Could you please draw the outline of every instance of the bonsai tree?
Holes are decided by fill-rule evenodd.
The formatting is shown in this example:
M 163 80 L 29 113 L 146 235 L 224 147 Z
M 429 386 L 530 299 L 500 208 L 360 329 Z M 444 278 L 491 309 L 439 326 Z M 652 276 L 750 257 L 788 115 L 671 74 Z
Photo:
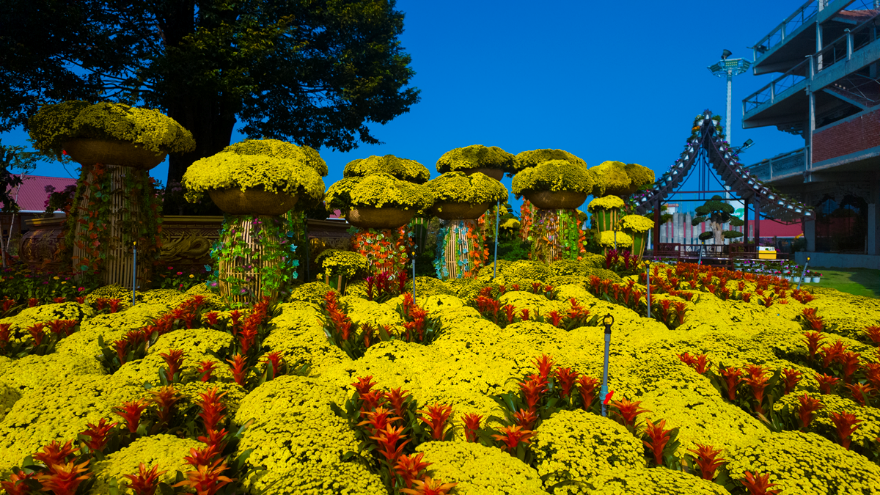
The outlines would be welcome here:
M 734 211 L 734 207 L 725 202 L 720 196 L 716 195 L 696 209 L 697 216 L 692 219 L 692 226 L 696 226 L 704 222 L 708 222 L 711 230 L 700 234 L 699 238 L 702 242 L 714 237 L 714 244 L 719 245 L 723 244 L 723 239 L 734 239 L 742 236 L 742 233 L 734 231 L 722 231 L 722 225 L 729 222 L 731 225 L 736 227 L 744 225 L 743 221 L 733 215 Z
M 422 164 L 414 160 L 399 158 L 393 155 L 387 155 L 383 156 L 371 156 L 367 158 L 353 160 L 346 165 L 343 172 L 343 178 L 362 177 L 379 173 L 387 173 L 401 180 L 418 184 L 422 184 L 426 182 L 430 179 L 430 171 Z

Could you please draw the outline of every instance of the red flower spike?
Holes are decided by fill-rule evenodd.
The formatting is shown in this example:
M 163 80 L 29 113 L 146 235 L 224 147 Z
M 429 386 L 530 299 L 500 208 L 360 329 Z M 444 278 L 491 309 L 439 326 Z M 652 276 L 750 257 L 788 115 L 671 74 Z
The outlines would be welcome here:
M 266 360 L 261 363 L 268 366 L 271 366 L 274 377 L 278 377 L 283 363 L 283 357 L 281 353 L 277 351 L 266 354 L 265 359 Z
M 415 481 L 422 477 L 424 471 L 431 463 L 421 461 L 425 453 L 421 452 L 411 457 L 406 455 L 399 456 L 395 468 L 395 472 L 403 478 L 407 488 L 412 488 L 413 481 Z
M 219 317 L 219 313 L 215 311 L 211 311 L 205 315 L 207 324 L 212 328 L 216 326 L 218 322 Z
M 577 371 L 575 371 L 570 368 L 557 368 L 555 372 L 556 379 L 559 383 L 561 397 L 565 399 L 569 397 L 574 386 L 580 375 Z
M 680 360 L 683 363 L 693 368 L 696 363 L 696 359 L 692 356 L 688 355 L 690 354 L 686 352 L 677 356 Z
M 855 415 L 851 413 L 843 411 L 843 412 L 830 413 L 830 420 L 834 423 L 840 443 L 845 448 L 849 451 L 851 439 L 850 435 L 860 427 L 858 426 L 862 421 L 857 419 Z
M 546 388 L 546 382 L 542 381 L 541 377 L 536 375 L 532 375 L 532 378 L 526 381 L 520 383 L 520 389 L 523 393 L 525 397 L 525 400 L 530 410 L 534 410 L 542 395 Z
M 639 415 L 649 411 L 639 407 L 642 402 L 633 402 L 626 399 L 618 401 L 612 401 L 611 404 L 616 410 L 618 415 L 622 420 L 624 426 L 634 427 L 636 419 Z
M 664 466 L 663 455 L 663 451 L 670 438 L 670 434 L 673 430 L 665 430 L 666 421 L 662 420 L 656 424 L 652 423 L 650 420 L 646 420 L 646 429 L 644 434 L 651 442 L 643 440 L 643 444 L 653 452 L 656 466 Z
M 844 384 L 851 392 L 854 400 L 861 406 L 866 406 L 866 398 L 875 390 L 871 385 L 867 384 L 855 383 L 857 384 Z
M 39 347 L 42 343 L 43 339 L 46 335 L 43 329 L 44 327 L 43 323 L 37 323 L 27 329 L 33 340 L 33 347 L 35 348 Z
M 31 490 L 23 481 L 31 479 L 36 479 L 38 472 L 34 472 L 29 474 L 19 470 L 17 472 L 11 475 L 9 481 L 4 481 L 0 482 L 0 486 L 5 490 L 7 495 L 31 495 L 34 493 Z
M 179 349 L 169 349 L 168 353 L 160 353 L 160 355 L 168 366 L 166 370 L 166 378 L 170 384 L 173 380 L 174 375 L 178 373 L 182 367 L 183 363 L 184 351 Z
M 855 352 L 843 352 L 840 357 L 840 361 L 842 365 L 842 369 L 844 376 L 844 383 L 851 383 L 853 375 L 859 366 L 859 362 L 860 354 Z
M 76 464 L 72 461 L 65 464 L 54 464 L 49 467 L 49 473 L 36 476 L 43 488 L 43 491 L 51 492 L 57 495 L 74 495 L 80 483 L 90 477 L 87 467 L 89 461 L 87 460 L 80 464 Z
M 880 389 L 880 363 L 867 363 L 862 367 L 865 371 L 867 379 L 872 386 L 875 390 Z
M 376 384 L 375 382 L 372 382 L 372 376 L 365 377 L 358 377 L 356 383 L 351 384 L 356 390 L 359 395 L 363 395 L 371 390 Z
M 738 386 L 742 381 L 742 370 L 730 367 L 721 370 L 721 374 L 727 385 L 728 400 L 735 401 Z
M 586 375 L 581 375 L 577 380 L 578 388 L 582 401 L 584 409 L 588 412 L 596 398 L 597 391 L 599 384 L 599 380 Z
M 225 440 L 229 432 L 224 428 L 220 429 L 213 429 L 207 432 L 206 436 L 198 436 L 197 440 L 205 444 L 210 447 L 214 447 L 217 452 L 223 452 L 226 446 L 226 442 Z
M 401 418 L 405 417 L 405 412 L 406 408 L 405 404 L 410 395 L 408 395 L 408 391 L 404 390 L 400 387 L 384 393 L 385 398 L 391 406 L 396 416 Z
M 139 463 L 138 474 L 125 474 L 122 476 L 129 480 L 128 487 L 133 491 L 135 495 L 154 495 L 158 486 L 160 476 L 168 471 L 158 471 L 159 465 L 154 465 L 149 471 L 144 463 Z
M 529 315 L 529 310 L 527 309 L 522 309 L 520 315 L 520 319 L 523 321 L 529 321 L 530 316 Z
M 798 412 L 800 425 L 800 429 L 805 430 L 808 428 L 813 418 L 812 414 L 824 407 L 819 400 L 812 397 L 807 394 L 803 394 L 802 396 L 798 396 L 798 400 L 800 404 Z
M 202 382 L 208 382 L 212 378 L 212 374 L 215 369 L 216 361 L 206 360 L 201 362 L 200 361 L 197 371 Z
M 727 461 L 719 457 L 722 449 L 716 449 L 711 446 L 700 444 L 696 444 L 697 450 L 691 449 L 688 451 L 696 455 L 695 462 L 699 469 L 700 473 L 702 479 L 712 481 L 718 467 L 727 462 Z
M 561 324 L 562 319 L 562 315 L 561 315 L 556 311 L 552 311 L 547 315 L 550 317 L 551 323 L 553 326 L 559 328 Z
M 452 413 L 452 408 L 448 405 L 442 405 L 438 403 L 428 407 L 427 410 L 419 410 L 418 413 L 422 414 L 420 420 L 426 423 L 432 434 L 433 440 L 443 440 L 445 436 L 447 423 Z
M 126 424 L 129 433 L 136 433 L 140 420 L 141 415 L 147 406 L 146 402 L 142 400 L 136 400 L 134 401 L 128 401 L 124 402 L 122 407 L 114 408 L 113 412 L 123 418 Z
M 173 412 L 173 407 L 179 400 L 179 395 L 173 386 L 166 386 L 155 390 L 151 390 L 151 400 L 158 408 L 158 417 L 160 424 L 167 426 L 171 423 Z
M 369 438 L 377 441 L 381 448 L 378 452 L 391 464 L 395 463 L 400 456 L 405 445 L 411 441 L 408 439 L 399 444 L 397 443 L 405 438 L 404 431 L 404 427 L 395 427 L 389 426 L 384 430 L 379 431 L 378 435 Z
M 758 475 L 755 477 L 751 472 L 747 471 L 745 473 L 746 479 L 740 481 L 749 491 L 749 495 L 778 495 L 781 490 L 770 490 L 770 487 L 777 485 L 769 482 L 769 474 Z
M 507 451 L 515 450 L 521 442 L 529 445 L 531 437 L 535 434 L 531 431 L 525 430 L 521 426 L 515 425 L 504 427 L 499 430 L 500 434 L 492 435 L 495 440 L 504 443 L 501 448 Z
M 880 324 L 875 326 L 870 326 L 866 327 L 865 332 L 866 334 L 871 340 L 874 344 L 880 345 Z
M 764 367 L 750 364 L 747 367 L 748 376 L 743 379 L 743 382 L 750 386 L 756 403 L 754 411 L 760 414 L 764 414 L 763 405 L 764 392 L 769 383 L 769 377 L 764 374 L 766 371 Z
M 819 382 L 820 388 L 820 392 L 823 394 L 832 394 L 832 387 L 839 382 L 839 378 L 825 374 L 816 374 L 815 379 Z
M 53 465 L 60 465 L 64 464 L 68 461 L 68 457 L 73 456 L 79 449 L 73 446 L 71 440 L 62 445 L 58 441 L 54 441 L 42 447 L 42 450 L 32 455 L 33 459 L 44 464 L 51 470 Z
M 219 393 L 219 388 L 214 387 L 209 389 L 205 392 L 200 394 L 197 403 L 202 410 L 199 416 L 202 420 L 205 427 L 206 432 L 210 432 L 216 429 L 221 422 L 225 420 L 225 407 L 221 400 L 228 392 Z
M 798 371 L 794 369 L 784 369 L 783 372 L 784 383 L 785 385 L 784 396 L 792 392 L 793 392 L 803 375 Z
M 554 363 L 551 357 L 545 354 L 540 357 L 542 358 L 533 358 L 532 363 L 539 371 L 539 375 L 545 385 L 546 385 L 552 369 Z
M 228 469 L 224 462 L 219 460 L 210 466 L 200 466 L 194 471 L 186 472 L 187 479 L 172 486 L 177 487 L 184 486 L 194 489 L 198 495 L 215 495 L 222 487 L 234 481 L 226 476 L 222 476 L 222 472 Z
M 378 432 L 384 430 L 395 422 L 402 419 L 402 417 L 394 416 L 392 411 L 383 407 L 378 407 L 373 411 L 365 411 L 360 414 L 367 417 L 367 419 L 357 424 L 357 426 L 370 426 L 369 433 L 371 435 L 378 435 Z
M 235 354 L 232 359 L 226 361 L 231 364 L 234 381 L 240 386 L 244 387 L 245 386 L 248 373 L 247 363 L 245 357 L 240 354 Z
M 199 449 L 191 448 L 189 455 L 184 457 L 184 461 L 195 468 L 202 466 L 210 466 L 211 464 L 218 455 L 216 448 L 212 445 L 207 445 L 204 447 Z
M 532 410 L 523 409 L 514 413 L 514 423 L 520 426 L 526 430 L 531 430 L 538 418 L 536 412 Z
M 375 409 L 384 402 L 385 398 L 382 391 L 377 390 L 373 390 L 363 394 L 360 398 L 363 403 L 361 410 L 361 412 L 371 411 Z
M 468 413 L 461 417 L 464 424 L 465 434 L 467 442 L 477 442 L 477 432 L 480 428 L 480 423 L 483 418 L 483 416 L 472 413 Z
M 706 354 L 701 354 L 696 356 L 695 360 L 692 366 L 700 375 L 704 374 L 708 371 L 710 362 Z
M 119 423 L 109 423 L 106 418 L 101 418 L 97 425 L 90 423 L 86 424 L 88 428 L 81 434 L 90 437 L 90 441 L 84 442 L 88 448 L 90 452 L 102 452 L 106 445 L 110 431 Z
M 439 480 L 435 480 L 428 476 L 426 476 L 424 480 L 414 480 L 413 482 L 416 487 L 415 489 L 401 489 L 400 492 L 408 495 L 448 495 L 449 491 L 455 487 L 457 483 L 444 483 Z

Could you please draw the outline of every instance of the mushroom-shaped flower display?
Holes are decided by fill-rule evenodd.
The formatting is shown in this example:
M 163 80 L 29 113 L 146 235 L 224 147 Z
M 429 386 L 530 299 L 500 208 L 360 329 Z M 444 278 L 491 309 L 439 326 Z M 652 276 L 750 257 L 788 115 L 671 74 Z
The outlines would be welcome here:
M 417 212 L 426 210 L 433 204 L 434 198 L 428 187 L 400 180 L 387 173 L 378 173 L 363 177 L 345 178 L 331 186 L 326 193 L 327 208 L 342 210 L 351 224 L 361 228 L 394 229 L 406 225 Z
M 626 164 L 616 161 L 607 161 L 589 170 L 595 174 L 597 181 L 597 188 L 593 191 L 593 196 L 612 195 L 624 198 L 636 192 L 641 188 L 654 182 L 654 174 L 652 170 L 637 164 Z
M 580 167 L 586 169 L 587 165 L 585 161 L 574 155 L 566 151 L 557 149 L 538 149 L 536 150 L 523 151 L 516 155 L 515 160 L 515 170 L 519 171 L 536 166 L 544 162 L 554 160 L 563 160 Z
M 343 174 L 343 178 L 359 177 L 363 177 L 379 173 L 387 173 L 401 180 L 418 184 L 422 184 L 426 182 L 430 179 L 430 171 L 422 164 L 414 160 L 399 158 L 393 155 L 386 155 L 384 156 L 371 156 L 367 158 L 353 160 L 346 165 Z
M 432 208 L 432 213 L 439 218 L 448 220 L 455 219 L 474 219 L 479 217 L 493 204 L 499 201 L 506 201 L 508 194 L 507 189 L 499 182 L 479 172 L 468 175 L 462 172 L 448 172 L 430 181 L 426 185 L 434 196 L 434 204 Z
M 302 165 L 312 168 L 322 177 L 326 177 L 328 173 L 328 167 L 317 151 L 309 146 L 300 146 L 284 141 L 272 139 L 265 139 L 257 140 L 249 139 L 228 146 L 221 151 L 242 155 L 258 155 L 278 159 L 286 159 L 293 160 Z
M 505 172 L 515 172 L 515 156 L 497 147 L 489 147 L 481 145 L 471 145 L 466 147 L 453 149 L 443 154 L 436 163 L 437 172 L 443 173 L 456 171 L 468 174 L 480 172 L 496 180 L 501 180 Z
M 594 222 L 597 230 L 600 232 L 613 230 L 617 225 L 620 218 L 620 213 L 625 205 L 624 201 L 618 196 L 611 195 L 593 199 L 588 206 L 588 211 L 594 215 Z
M 596 182 L 594 175 L 585 168 L 572 166 L 570 162 L 563 160 L 552 160 L 541 163 L 534 167 L 527 168 L 516 175 L 513 180 L 513 191 L 518 197 L 525 196 L 532 204 L 542 209 L 574 209 L 581 205 L 592 190 Z

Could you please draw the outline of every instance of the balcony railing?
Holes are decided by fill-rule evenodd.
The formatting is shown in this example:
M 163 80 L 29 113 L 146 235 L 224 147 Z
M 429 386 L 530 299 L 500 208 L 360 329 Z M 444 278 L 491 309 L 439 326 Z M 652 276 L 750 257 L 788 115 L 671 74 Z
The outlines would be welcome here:
M 757 61 L 759 52 L 763 54 L 785 41 L 788 34 L 793 32 L 802 25 L 811 20 L 817 14 L 820 9 L 820 2 L 823 8 L 829 0 L 809 0 L 768 34 L 754 45 L 753 52 L 753 61 Z
M 787 177 L 801 173 L 806 170 L 806 148 L 801 148 L 760 162 L 748 167 L 748 170 L 752 176 L 763 181 L 772 181 L 776 179 Z
M 880 14 L 876 14 L 853 29 L 847 31 L 844 35 L 829 43 L 821 50 L 809 56 L 802 62 L 743 100 L 743 113 L 745 114 L 765 104 L 772 104 L 789 96 L 786 92 L 805 79 L 811 79 L 817 74 L 830 68 L 840 62 L 844 62 L 851 59 L 854 53 L 864 48 L 880 37 L 880 30 L 876 24 L 880 18 Z M 821 88 L 812 88 L 816 90 Z

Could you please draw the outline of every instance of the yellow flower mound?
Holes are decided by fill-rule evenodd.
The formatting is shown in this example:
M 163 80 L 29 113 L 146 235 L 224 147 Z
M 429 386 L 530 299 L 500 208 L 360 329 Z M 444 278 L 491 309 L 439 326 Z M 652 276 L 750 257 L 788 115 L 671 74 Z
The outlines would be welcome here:
M 585 168 L 573 167 L 570 162 L 563 160 L 552 160 L 539 163 L 537 166 L 527 168 L 519 172 L 514 176 L 512 184 L 514 193 L 518 197 L 525 193 L 537 191 L 569 191 L 590 194 L 596 184 L 596 176 Z
M 345 167 L 343 173 L 343 178 L 358 177 L 362 177 L 378 173 L 386 173 L 404 181 L 420 184 L 427 182 L 430 178 L 430 171 L 422 164 L 414 160 L 399 158 L 393 155 L 386 155 L 384 156 L 373 156 L 363 159 L 356 159 L 348 163 Z
M 614 248 L 616 243 L 617 249 L 632 247 L 633 243 L 632 237 L 630 237 L 627 233 L 620 231 L 615 232 L 611 231 L 604 231 L 600 233 L 598 241 L 601 246 L 607 248 Z
M 43 356 L 30 355 L 12 361 L 4 357 L 0 362 L 0 382 L 23 393 L 38 389 L 45 385 L 47 377 L 56 377 L 60 379 L 75 378 L 81 375 L 99 375 L 105 372 L 95 356 L 86 356 L 78 354 L 65 354 L 56 353 Z
M 528 309 L 530 313 L 530 317 L 534 317 L 538 312 L 546 318 L 550 312 L 555 311 L 562 315 L 566 314 L 571 305 L 562 302 L 549 300 L 542 294 L 534 294 L 530 292 L 522 291 L 509 291 L 499 297 L 502 309 L 505 305 L 510 304 L 514 306 L 519 314 L 522 309 Z
M 369 323 L 375 327 L 385 325 L 395 325 L 402 324 L 403 320 L 397 312 L 395 308 L 388 305 L 351 296 L 343 296 L 339 302 L 348 306 L 347 314 L 355 324 Z
M 293 290 L 289 298 L 289 302 L 300 301 L 318 304 L 318 305 L 323 304 L 326 293 L 332 291 L 333 289 L 323 282 L 311 282 L 299 286 Z
M 498 147 L 488 147 L 481 145 L 471 145 L 466 147 L 453 149 L 443 154 L 436 163 L 437 172 L 444 173 L 479 168 L 488 168 L 501 169 L 508 173 L 516 170 L 515 156 Z
M 534 167 L 544 162 L 554 160 L 562 160 L 567 161 L 575 166 L 586 169 L 587 165 L 585 161 L 566 151 L 555 149 L 540 149 L 536 150 L 523 151 L 516 155 L 515 164 L 515 169 L 519 171 L 530 167 Z
M 435 198 L 435 203 L 443 202 L 477 204 L 501 201 L 508 201 L 508 192 L 505 186 L 498 181 L 478 172 L 468 175 L 463 172 L 447 172 L 440 176 L 427 182 L 427 184 Z
M 316 150 L 308 146 L 300 146 L 284 141 L 272 139 L 253 140 L 248 139 L 226 147 L 221 151 L 241 155 L 261 155 L 276 159 L 294 160 L 315 170 L 321 177 L 325 177 L 328 173 L 327 165 Z
M 217 360 L 209 351 L 219 351 L 226 347 L 232 347 L 234 340 L 230 333 L 215 330 L 203 329 L 182 329 L 173 331 L 161 336 L 149 350 L 145 358 L 125 363 L 113 376 L 114 381 L 128 382 L 141 384 L 145 382 L 159 384 L 159 369 L 167 366 L 160 353 L 166 353 L 171 349 L 180 349 L 184 351 L 183 364 L 180 372 L 183 381 L 198 380 L 199 376 L 197 369 L 201 361 L 212 361 L 216 363 L 213 375 L 218 378 L 232 378 L 231 372 L 228 365 Z
M 744 438 L 742 443 L 724 453 L 724 458 L 730 460 L 727 466 L 732 479 L 743 479 L 745 471 L 770 474 L 769 480 L 783 493 L 810 495 L 822 495 L 839 492 L 842 487 L 846 487 L 847 493 L 880 494 L 880 468 L 866 458 L 813 433 L 793 432 L 772 433 L 769 438 Z
M 269 335 L 264 341 L 264 345 L 273 351 L 281 352 L 284 358 L 291 367 L 298 368 L 304 364 L 310 364 L 310 373 L 315 376 L 320 375 L 327 369 L 341 362 L 346 362 L 350 360 L 341 349 L 328 341 L 319 318 L 319 313 L 316 306 L 306 302 L 298 301 L 279 305 L 280 314 L 271 320 L 273 327 Z
M 302 159 L 279 159 L 264 155 L 244 155 L 224 151 L 211 156 L 198 160 L 188 167 L 181 181 L 187 190 L 186 199 L 191 202 L 196 202 L 208 190 L 222 190 L 236 188 L 241 190 L 262 188 L 266 191 L 278 194 L 298 194 L 303 203 L 319 201 L 323 196 L 325 186 L 321 177 L 312 166 L 306 165 Z
M 586 276 L 587 268 L 581 261 L 575 260 L 564 259 L 562 260 L 556 261 L 550 264 L 550 268 L 553 274 L 558 276 L 565 275 L 571 275 Z
M 587 253 L 582 256 L 581 262 L 585 267 L 590 268 L 604 268 L 605 264 L 605 258 L 602 254 Z
M 502 266 L 499 262 L 498 273 L 509 278 L 519 278 L 540 280 L 551 276 L 553 273 L 547 265 L 536 261 L 524 260 L 518 260 Z M 483 269 L 488 270 L 489 266 Z
M 384 491 L 380 478 L 355 461 L 343 462 L 339 458 L 347 452 L 359 450 L 354 434 L 346 422 L 334 414 L 329 405 L 330 400 L 342 405 L 349 395 L 345 389 L 322 379 L 314 379 L 285 375 L 265 383 L 252 392 L 243 400 L 235 418 L 237 424 L 253 423 L 243 436 L 238 450 L 254 449 L 249 459 L 251 464 L 266 466 L 266 471 L 252 472 L 245 484 L 253 483 L 253 489 L 261 493 L 294 493 L 306 495 L 320 495 L 331 493 L 374 495 Z
M 662 468 L 652 468 L 624 469 L 620 468 L 604 472 L 596 476 L 585 493 L 607 495 L 629 495 L 633 494 L 648 495 L 728 495 L 728 491 L 721 486 L 688 473 Z
M 880 409 L 868 406 L 861 406 L 853 400 L 833 394 L 822 394 L 818 392 L 818 383 L 813 379 L 809 381 L 815 391 L 806 392 L 806 394 L 819 401 L 824 406 L 813 414 L 814 418 L 810 425 L 810 430 L 823 430 L 829 432 L 835 432 L 835 427 L 830 418 L 831 413 L 846 412 L 854 414 L 861 423 L 851 436 L 852 447 L 857 444 L 870 448 L 871 443 L 880 435 Z M 775 411 L 781 411 L 786 408 L 793 419 L 797 422 L 797 416 L 800 405 L 798 397 L 805 394 L 804 390 L 798 390 L 781 398 L 774 406 Z M 812 374 L 808 376 L 812 378 Z
M 315 259 L 321 266 L 325 273 L 332 278 L 339 275 L 348 278 L 354 277 L 356 274 L 365 272 L 369 265 L 369 260 L 364 256 L 357 252 L 332 249 L 328 249 L 321 252 Z
M 865 339 L 864 329 L 869 326 L 880 324 L 877 316 L 880 312 L 880 299 L 855 296 L 834 290 L 820 293 L 822 294 L 806 306 L 818 308 L 818 313 L 826 323 L 825 327 L 829 333 L 835 333 L 853 339 L 869 340 Z
M 172 484 L 178 470 L 184 473 L 193 469 L 183 459 L 190 454 L 190 449 L 201 449 L 205 445 L 194 439 L 181 438 L 166 434 L 159 434 L 139 438 L 130 445 L 108 456 L 105 460 L 95 463 L 92 470 L 96 481 L 91 493 L 110 493 L 110 478 L 116 478 L 118 488 L 129 481 L 122 475 L 129 474 L 137 474 L 139 465 L 143 463 L 149 468 L 155 465 L 159 465 L 159 471 L 168 471 L 159 478 L 162 482 Z M 130 494 L 135 493 L 129 489 L 120 493 Z
M 624 197 L 636 192 L 639 188 L 654 182 L 654 172 L 647 168 L 636 164 L 627 164 L 617 161 L 607 161 L 589 170 L 597 176 L 597 186 L 593 194 L 597 196 L 604 194 Z
M 5 384 L 0 384 L 0 421 L 2 421 L 9 412 L 15 403 L 20 399 L 21 395 L 16 389 Z
M 621 228 L 625 230 L 629 230 L 635 233 L 641 233 L 646 232 L 653 228 L 654 228 L 654 221 L 645 217 L 638 215 L 626 215 L 621 220 Z
M 175 154 L 189 152 L 195 149 L 195 142 L 191 133 L 174 120 L 158 111 L 134 107 L 125 104 L 103 102 L 92 105 L 84 101 L 69 101 L 58 104 L 45 105 L 29 120 L 28 129 L 36 149 L 48 156 L 53 156 L 60 160 L 64 142 L 74 138 L 85 138 L 119 140 L 141 145 L 146 149 L 157 153 L 164 152 Z
M 97 423 L 102 417 L 112 419 L 112 409 L 126 401 L 145 397 L 148 393 L 139 385 L 124 385 L 116 383 L 101 375 L 73 374 L 69 376 L 60 375 L 49 369 L 40 374 L 43 385 L 24 395 L 16 402 L 0 424 L 0 476 L 5 477 L 9 468 L 20 465 L 24 457 L 32 454 L 51 441 L 73 439 L 86 428 L 88 423 Z M 52 377 L 48 384 L 45 377 Z M 5 370 L 2 376 L 9 376 Z
M 588 204 L 588 212 L 593 213 L 598 209 L 602 209 L 606 210 L 615 208 L 619 209 L 624 207 L 625 203 L 618 196 L 608 195 L 609 196 L 596 197 Z
M 417 446 L 416 451 L 425 453 L 423 460 L 431 463 L 427 470 L 428 475 L 433 479 L 438 479 L 444 482 L 456 482 L 455 492 L 460 495 L 478 495 L 501 494 L 517 495 L 542 494 L 546 493 L 542 488 L 542 483 L 536 471 L 509 454 L 498 448 L 488 447 L 475 443 L 456 441 L 449 442 L 431 441 Z
M 538 427 L 533 444 L 537 462 L 538 475 L 543 476 L 549 475 L 544 484 L 550 486 L 567 479 L 589 484 L 597 476 L 615 468 L 621 468 L 630 470 L 645 467 L 642 443 L 622 426 L 610 419 L 579 410 L 557 412 Z M 588 493 L 588 491 L 572 486 L 556 488 L 555 493 Z
M 363 206 L 379 208 L 401 208 L 408 209 L 412 208 L 421 211 L 427 209 L 433 204 L 434 198 L 430 189 L 424 185 L 416 184 L 398 179 L 388 173 L 377 173 L 364 177 L 357 177 L 345 178 L 333 184 L 327 191 L 325 199 L 328 208 L 341 210 L 345 212 Z
M 94 315 L 94 312 L 91 307 L 87 305 L 83 305 L 73 302 L 53 304 L 46 304 L 24 309 L 16 316 L 0 319 L 0 323 L 11 324 L 10 331 L 19 331 L 26 335 L 27 329 L 37 323 L 45 323 L 60 319 L 82 321 Z

